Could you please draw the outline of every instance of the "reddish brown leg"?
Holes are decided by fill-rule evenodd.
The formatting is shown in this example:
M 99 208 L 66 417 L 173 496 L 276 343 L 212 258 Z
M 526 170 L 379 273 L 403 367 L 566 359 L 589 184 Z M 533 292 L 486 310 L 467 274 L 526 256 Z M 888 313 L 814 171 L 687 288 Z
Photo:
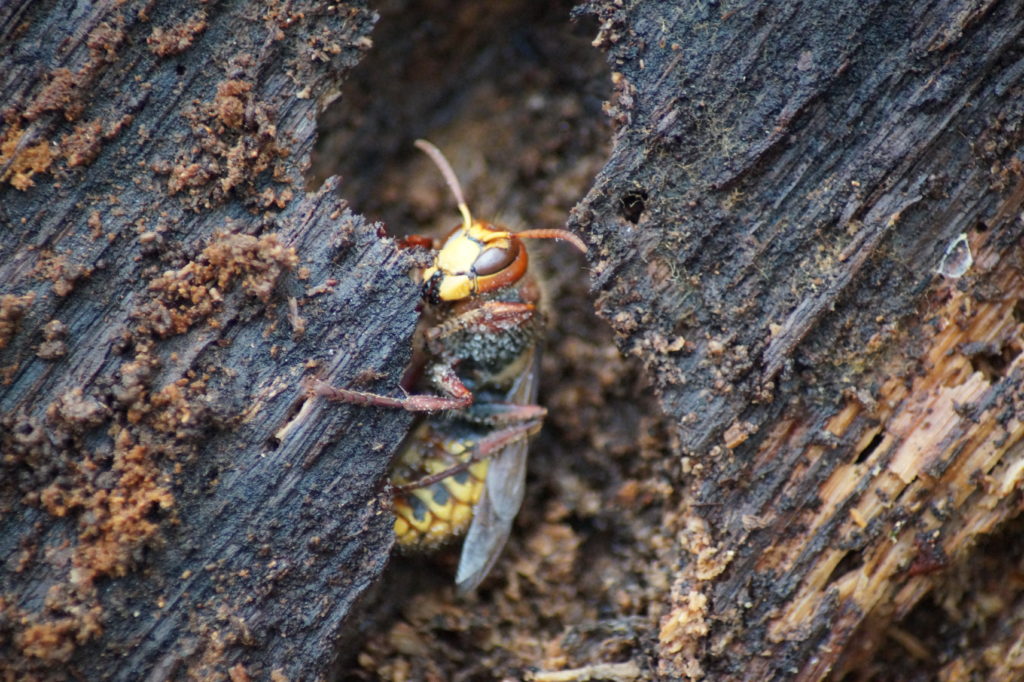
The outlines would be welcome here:
M 527 303 L 486 301 L 468 310 L 461 312 L 452 318 L 427 330 L 426 335 L 429 344 L 436 350 L 441 350 L 440 344 L 449 337 L 459 332 L 473 332 L 483 334 L 490 334 L 525 324 L 535 313 L 535 305 Z
M 316 379 L 311 388 L 314 395 L 331 400 L 369 406 L 400 408 L 413 412 L 433 412 L 464 409 L 473 404 L 473 395 L 460 380 L 451 367 L 445 367 L 438 371 L 434 381 L 449 395 L 445 396 L 429 395 L 410 395 L 400 398 L 334 387 Z
M 529 436 L 541 427 L 543 421 L 535 419 L 495 431 L 480 439 L 473 448 L 471 455 L 465 462 L 461 462 L 447 469 L 423 477 L 412 482 L 399 485 L 390 484 L 392 491 L 400 493 L 407 493 L 414 490 L 432 485 L 461 472 L 466 470 L 475 463 L 484 459 L 494 456 L 506 447 Z
M 525 405 L 512 403 L 487 402 L 485 403 L 477 403 L 470 407 L 468 411 L 473 421 L 495 426 L 499 426 L 537 420 L 543 420 L 547 413 L 547 409 L 538 405 L 529 404 Z

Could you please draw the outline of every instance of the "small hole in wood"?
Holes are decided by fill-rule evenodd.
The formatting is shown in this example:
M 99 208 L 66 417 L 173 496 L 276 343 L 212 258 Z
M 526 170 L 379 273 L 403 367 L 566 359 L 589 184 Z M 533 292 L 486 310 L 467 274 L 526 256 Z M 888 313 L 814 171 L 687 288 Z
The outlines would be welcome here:
M 620 199 L 620 213 L 625 219 L 634 224 L 637 224 L 645 209 L 645 203 L 648 197 L 647 191 L 639 189 L 625 193 Z
M 1005 376 L 1007 368 L 1018 354 L 1008 345 L 1000 346 L 991 342 L 971 342 L 959 345 L 958 350 L 969 359 L 973 371 L 982 373 L 990 382 L 994 382 Z M 1018 312 L 1015 307 L 1014 314 Z
M 300 395 L 293 403 L 289 409 L 283 424 L 280 428 L 276 429 L 272 435 L 267 438 L 264 445 L 270 450 L 275 450 L 281 445 L 284 435 L 288 433 L 298 420 L 303 409 L 306 405 L 309 398 L 305 395 Z
M 862 567 L 864 559 L 861 551 L 855 550 L 847 553 L 834 568 L 826 581 L 826 585 L 830 585 L 844 576 Z
M 883 441 L 885 436 L 883 432 L 878 432 L 858 455 L 855 461 L 856 464 L 861 464 L 868 460 L 878 447 Z
M 1019 323 L 1024 323 L 1024 300 L 1018 300 L 1015 304 L 1012 312 L 1015 320 Z

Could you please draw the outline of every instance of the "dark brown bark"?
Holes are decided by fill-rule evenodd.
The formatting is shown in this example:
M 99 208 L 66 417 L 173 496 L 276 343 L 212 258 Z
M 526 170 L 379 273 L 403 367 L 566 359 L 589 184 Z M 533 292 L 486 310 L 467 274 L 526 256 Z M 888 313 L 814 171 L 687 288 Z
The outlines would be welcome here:
M 393 589 L 389 602 L 410 607 L 366 649 L 362 674 L 519 675 L 533 667 L 539 680 L 570 676 L 818 679 L 837 669 L 883 676 L 887 635 L 923 659 L 958 660 L 980 675 L 1013 675 L 1013 660 L 994 665 L 981 647 L 1010 652 L 1024 627 L 1009 611 L 987 613 L 1004 627 L 974 639 L 967 616 L 941 641 L 912 617 L 926 602 L 993 594 L 985 576 L 1007 573 L 1016 555 L 982 539 L 1018 514 L 1023 412 L 1020 330 L 1024 24 L 1021 1 L 589 4 L 613 73 L 614 149 L 568 225 L 588 239 L 596 303 L 625 354 L 640 358 L 658 390 L 676 440 L 661 439 L 648 403 L 613 386 L 630 372 L 603 353 L 601 330 L 563 309 L 546 365 L 551 415 L 539 448 L 564 455 L 537 476 L 562 498 L 528 498 L 523 542 L 514 537 L 493 589 L 461 611 L 444 590 L 417 599 Z M 314 138 L 314 118 L 368 43 L 372 14 L 361 6 L 220 4 L 177 8 L 99 4 L 79 15 L 53 3 L 23 3 L 1 10 L 3 119 L 0 135 L 0 334 L 2 482 L 2 662 L 18 674 L 134 679 L 221 675 L 307 679 L 328 675 L 334 642 L 353 604 L 384 568 L 391 541 L 381 479 L 409 416 L 305 401 L 302 377 L 386 392 L 398 384 L 416 317 L 409 259 L 334 197 L 335 181 L 306 197 L 300 176 Z M 510 1 L 491 10 L 431 8 L 429 16 L 454 27 L 444 89 L 427 81 L 400 112 L 373 102 L 394 85 L 370 73 L 360 106 L 376 135 L 357 140 L 343 195 L 403 184 L 360 180 L 364 159 L 400 152 L 429 128 L 386 132 L 390 121 L 467 121 L 463 144 L 536 152 L 506 177 L 521 195 L 561 179 L 536 168 L 587 169 L 581 134 L 547 147 L 543 135 L 581 124 L 577 114 L 488 128 L 457 108 L 475 57 L 513 35 L 521 7 Z M 976 263 L 957 279 L 936 274 L 945 251 L 964 232 Z M 555 302 L 565 305 L 583 278 L 554 250 Z M 543 59 L 579 57 L 539 47 L 539 80 L 559 70 Z M 408 34 L 400 31 L 377 39 L 399 60 Z M 1019 591 L 1003 586 L 1003 604 L 1019 603 Z M 936 674 L 943 665 L 921 662 L 917 672 Z
M 640 355 L 658 385 L 665 410 L 677 425 L 685 466 L 698 472 L 678 516 L 680 562 L 661 629 L 661 673 L 670 676 L 707 674 L 716 679 L 819 679 L 851 645 L 877 646 L 879 625 L 902 617 L 940 581 L 944 570 L 967 560 L 975 541 L 1018 512 L 1016 466 L 1020 463 L 1022 359 L 1018 325 L 1022 181 L 1020 165 L 1024 18 L 1021 2 L 941 2 L 937 3 L 860 3 L 635 4 L 625 8 L 596 3 L 602 42 L 619 73 L 613 116 L 619 124 L 612 157 L 569 223 L 598 245 L 593 270 L 598 309 L 617 331 L 622 349 Z M 964 232 L 977 260 L 960 281 L 936 274 L 944 252 Z M 998 371 L 972 375 L 980 365 L 961 349 L 977 342 L 998 358 Z
M 16 2 L 0 10 L 3 97 L 0 292 L 5 322 L 0 343 L 2 475 L 2 664 L 6 675 L 136 680 L 224 674 L 313 679 L 328 674 L 337 635 L 355 600 L 380 574 L 392 544 L 388 514 L 378 493 L 388 458 L 407 426 L 409 417 L 305 402 L 302 379 L 315 374 L 337 383 L 394 386 L 408 357 L 418 292 L 407 276 L 410 262 L 336 198 L 336 181 L 306 197 L 302 174 L 314 137 L 318 109 L 367 46 L 374 15 L 361 5 L 293 3 L 275 7 L 245 2 L 205 4 L 96 3 L 71 12 L 61 3 Z

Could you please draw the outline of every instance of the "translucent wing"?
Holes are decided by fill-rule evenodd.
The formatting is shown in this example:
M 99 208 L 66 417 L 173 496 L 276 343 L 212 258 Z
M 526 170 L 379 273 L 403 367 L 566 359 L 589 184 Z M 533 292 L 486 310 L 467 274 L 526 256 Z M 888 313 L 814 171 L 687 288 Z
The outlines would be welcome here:
M 474 509 L 474 517 L 464 542 L 456 578 L 458 591 L 464 593 L 475 589 L 491 570 L 506 542 L 524 497 L 528 441 L 525 433 L 522 439 L 513 443 L 492 458 L 488 468 L 484 490 Z M 535 347 L 527 364 L 528 369 L 516 379 L 506 398 L 508 402 L 519 404 L 532 404 L 536 402 L 539 369 L 540 351 Z
M 528 442 L 525 438 L 511 445 L 494 458 L 490 465 L 486 483 L 485 492 L 498 516 L 509 520 L 509 525 L 519 511 L 524 495 Z M 508 402 L 521 405 L 531 405 L 536 404 L 539 380 L 540 348 L 534 347 L 531 352 L 532 356 L 527 363 L 528 369 L 516 379 L 508 394 Z

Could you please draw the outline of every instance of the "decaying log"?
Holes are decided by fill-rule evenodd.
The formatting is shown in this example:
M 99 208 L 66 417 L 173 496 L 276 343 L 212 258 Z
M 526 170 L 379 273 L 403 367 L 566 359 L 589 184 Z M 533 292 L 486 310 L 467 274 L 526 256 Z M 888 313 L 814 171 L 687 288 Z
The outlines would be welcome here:
M 986 616 L 1003 621 L 972 649 L 935 650 L 906 619 L 933 593 L 952 601 L 952 583 L 978 563 L 1006 572 L 1009 561 L 986 538 L 1019 514 L 1022 471 L 1021 247 L 1024 8 L 1019 0 L 869 1 L 828 3 L 589 3 L 578 13 L 597 16 L 616 91 L 606 109 L 615 127 L 612 155 L 568 223 L 588 240 L 596 302 L 624 354 L 640 359 L 657 389 L 675 439 L 660 438 L 642 398 L 613 394 L 626 369 L 597 342 L 558 323 L 549 427 L 580 448 L 567 453 L 603 476 L 602 491 L 564 463 L 539 476 L 565 496 L 544 506 L 528 498 L 523 539 L 514 538 L 494 581 L 467 610 L 447 594 L 401 597 L 410 608 L 360 655 L 361 674 L 477 673 L 541 679 L 633 678 L 806 679 L 861 672 L 892 639 L 935 673 L 1019 676 L 1020 591 L 1009 585 Z M 314 138 L 314 119 L 364 50 L 374 15 L 362 5 L 230 3 L 176 7 L 104 2 L 67 10 L 56 3 L 18 2 L 1 10 L 3 119 L 0 129 L 0 552 L 0 667 L 12 678 L 175 679 L 196 676 L 298 680 L 328 676 L 336 638 L 356 601 L 381 573 L 392 543 L 381 480 L 410 416 L 308 401 L 303 378 L 384 391 L 398 383 L 416 318 L 410 259 L 335 196 L 336 180 L 307 196 L 301 175 Z M 486 19 L 472 2 L 444 18 L 471 34 Z M 538 142 L 530 169 L 567 151 Z M 476 141 L 500 146 L 492 130 L 476 125 Z M 503 122 L 502 132 L 558 129 Z M 646 464 L 615 460 L 635 450 Z M 380 148 L 401 148 L 404 130 Z
M 952 568 L 968 562 L 979 540 L 1019 513 L 1024 453 L 1024 358 L 1021 337 L 1022 138 L 1024 13 L 1020 2 L 772 3 L 594 4 L 618 89 L 612 113 L 619 126 L 611 159 L 569 223 L 598 245 L 594 265 L 598 309 L 619 334 L 621 348 L 643 359 L 677 428 L 691 492 L 666 520 L 678 543 L 669 610 L 660 623 L 660 674 L 721 679 L 817 679 L 873 650 L 886 625 L 906 615 Z M 951 262 L 968 244 L 974 261 Z
M 243 2 L 186 5 L 102 2 L 67 9 L 60 3 L 15 2 L 1 9 L 3 114 L 0 136 L 0 254 L 0 445 L 2 449 L 0 666 L 4 679 L 178 679 L 195 676 L 300 680 L 326 676 L 340 627 L 354 603 L 384 567 L 392 541 L 388 513 L 378 491 L 390 454 L 408 426 L 408 416 L 370 413 L 306 400 L 302 380 L 314 374 L 342 384 L 394 386 L 407 360 L 419 293 L 407 276 L 411 261 L 336 198 L 336 181 L 306 196 L 302 171 L 315 137 L 316 114 L 364 49 L 375 16 L 361 4 L 292 3 L 280 6 Z

